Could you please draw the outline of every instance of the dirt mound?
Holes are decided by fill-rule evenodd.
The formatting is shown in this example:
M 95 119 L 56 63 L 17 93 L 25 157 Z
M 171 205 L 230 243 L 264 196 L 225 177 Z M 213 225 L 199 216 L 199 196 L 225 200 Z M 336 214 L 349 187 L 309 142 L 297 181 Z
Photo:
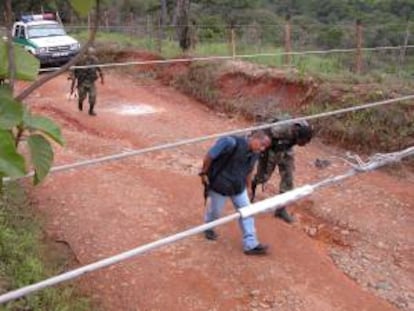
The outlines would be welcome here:
M 301 83 L 290 81 L 284 77 L 271 77 L 263 75 L 259 76 L 252 76 L 243 72 L 235 72 L 225 74 L 220 77 L 219 84 L 220 93 L 223 99 L 231 100 L 240 99 L 251 101 L 252 102 L 273 100 L 280 110 L 290 110 L 297 109 L 302 105 L 308 101 L 311 94 L 313 85 L 305 83 Z
M 153 71 L 164 84 L 172 84 L 212 106 L 211 97 L 204 98 L 199 94 L 195 94 L 197 88 L 182 82 L 188 78 L 215 90 L 217 96 L 220 100 L 220 105 L 232 110 L 240 109 L 246 112 L 248 117 L 255 116 L 257 111 L 250 111 L 245 107 L 230 107 L 234 105 L 238 106 L 237 101 L 241 101 L 247 105 L 251 104 L 254 109 L 275 111 L 286 110 L 297 110 L 312 99 L 318 86 L 317 82 L 312 77 L 294 78 L 288 78 L 297 76 L 297 72 L 290 70 L 270 69 L 266 67 L 242 61 L 229 61 L 206 63 L 191 62 L 191 57 L 181 57 L 179 62 L 153 65 L 139 65 L 135 68 L 139 71 Z M 132 61 L 161 60 L 159 55 L 138 51 L 117 52 L 115 59 L 119 61 Z M 187 58 L 188 62 L 181 61 L 183 58 Z M 209 65 L 213 68 L 209 73 Z M 201 73 L 201 69 L 208 72 Z M 210 73 L 212 77 L 206 78 Z M 260 108 L 264 103 L 265 107 Z
M 218 111 L 233 116 L 242 116 L 247 120 L 268 119 L 287 114 L 294 116 L 309 115 L 400 96 L 410 91 L 400 85 L 387 85 L 386 89 L 379 83 L 371 81 L 364 83 L 348 83 L 337 81 L 324 81 L 303 74 L 294 69 L 278 69 L 243 61 L 224 60 L 207 62 L 191 62 L 191 56 L 180 57 L 178 62 L 155 64 L 137 64 L 129 73 L 139 78 L 147 77 L 156 78 L 164 84 L 174 87 Z M 321 137 L 327 143 L 356 151 L 360 153 L 385 152 L 400 150 L 413 144 L 414 130 L 414 105 L 390 105 L 382 107 L 312 121 L 317 136 Z M 112 49 L 108 51 L 117 62 L 163 60 L 159 55 L 145 51 L 117 51 Z M 185 57 L 189 61 L 180 61 Z M 414 165 L 408 164 L 413 169 Z

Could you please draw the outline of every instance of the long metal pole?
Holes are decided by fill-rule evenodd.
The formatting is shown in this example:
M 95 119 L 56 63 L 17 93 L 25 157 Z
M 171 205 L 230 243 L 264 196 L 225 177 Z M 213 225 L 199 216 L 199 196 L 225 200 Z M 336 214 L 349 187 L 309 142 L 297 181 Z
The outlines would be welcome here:
M 209 223 L 198 226 L 193 228 L 144 245 L 136 248 L 113 256 L 96 262 L 79 268 L 45 280 L 10 292 L 0 296 L 0 304 L 22 297 L 34 292 L 81 276 L 89 272 L 109 266 L 144 253 L 148 251 L 171 243 L 202 232 L 213 227 L 227 223 L 239 218 L 240 218 L 240 213 L 235 213 L 230 215 Z

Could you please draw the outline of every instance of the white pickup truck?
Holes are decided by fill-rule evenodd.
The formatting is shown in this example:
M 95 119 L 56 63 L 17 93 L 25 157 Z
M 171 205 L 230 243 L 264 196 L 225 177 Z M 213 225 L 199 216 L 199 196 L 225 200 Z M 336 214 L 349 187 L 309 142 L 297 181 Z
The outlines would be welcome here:
M 80 43 L 72 37 L 67 35 L 61 23 L 57 22 L 54 13 L 48 13 L 46 14 L 26 15 L 22 16 L 20 20 L 14 23 L 12 33 L 14 42 L 23 46 L 28 51 L 38 58 L 41 65 L 46 65 L 53 64 L 58 65 L 66 62 L 80 51 Z

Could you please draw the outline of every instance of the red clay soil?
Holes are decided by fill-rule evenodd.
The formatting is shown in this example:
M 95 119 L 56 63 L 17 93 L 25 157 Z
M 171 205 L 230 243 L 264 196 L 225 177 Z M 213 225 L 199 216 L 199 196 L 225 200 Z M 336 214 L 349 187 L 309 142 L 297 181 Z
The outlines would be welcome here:
M 304 101 L 304 95 L 307 93 L 311 86 L 290 82 L 286 78 L 282 77 L 278 78 L 274 77 L 263 77 L 257 78 L 238 72 L 234 72 L 222 76 L 219 83 L 221 93 L 228 98 L 232 99 L 237 98 L 257 99 L 258 98 L 273 98 L 274 101 L 278 103 L 280 108 L 296 106 Z
M 144 310 L 261 310 L 376 311 L 409 310 L 412 306 L 414 286 L 412 253 L 414 209 L 413 175 L 393 176 L 381 171 L 355 177 L 336 186 L 325 188 L 291 208 L 298 220 L 295 225 L 288 225 L 267 214 L 258 215 L 256 224 L 260 241 L 270 244 L 270 253 L 264 257 L 245 256 L 242 251 L 240 232 L 236 222 L 218 228 L 219 239 L 213 243 L 198 235 L 158 249 L 116 265 L 80 277 L 75 283 L 85 294 L 89 295 L 99 310 L 115 311 Z M 53 174 L 42 184 L 30 191 L 38 211 L 45 215 L 47 233 L 56 240 L 68 242 L 78 262 L 69 268 L 85 265 L 190 228 L 202 224 L 204 208 L 200 181 L 197 175 L 203 156 L 213 141 L 185 146 Z M 29 97 L 27 103 L 37 112 L 49 116 L 61 125 L 66 142 L 65 148 L 56 147 L 55 166 L 162 144 L 250 126 L 248 122 L 215 113 L 196 101 L 156 82 L 142 84 L 127 77 L 107 72 L 104 86 L 98 85 L 97 117 L 89 117 L 85 111 L 79 113 L 75 102 L 65 99 L 69 86 L 67 80 L 62 76 L 46 84 Z M 345 152 L 324 145 L 316 139 L 307 147 L 297 149 L 296 185 L 312 183 L 349 170 L 344 162 L 331 156 L 343 156 Z M 278 179 L 276 175 L 264 193 L 259 192 L 259 199 L 275 194 Z M 315 158 L 328 159 L 333 163 L 323 170 L 314 166 Z M 226 208 L 226 214 L 234 213 L 230 203 Z M 382 271 L 369 270 L 381 266 Z M 374 287 L 382 284 L 384 290 Z M 148 113 L 132 114 L 139 111 Z

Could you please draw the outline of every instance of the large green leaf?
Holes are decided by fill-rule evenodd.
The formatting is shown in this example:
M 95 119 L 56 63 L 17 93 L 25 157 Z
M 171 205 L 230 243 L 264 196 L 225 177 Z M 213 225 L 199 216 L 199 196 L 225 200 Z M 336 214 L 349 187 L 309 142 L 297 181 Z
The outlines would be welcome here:
M 95 0 L 70 0 L 70 2 L 73 8 L 82 16 L 87 16 L 90 11 L 92 8 L 95 2 Z
M 21 46 L 17 45 L 14 45 L 14 55 L 16 67 L 16 79 L 21 80 L 25 80 L 32 81 L 37 79 L 39 69 L 40 65 L 39 60 L 27 51 Z M 8 65 L 7 46 L 4 40 L 0 40 L 0 77 L 8 77 Z
M 29 111 L 25 111 L 24 118 L 24 125 L 32 130 L 36 130 L 40 131 L 61 145 L 64 145 L 64 140 L 61 134 L 61 131 L 58 125 L 48 118 L 36 115 L 31 115 Z
M 10 129 L 17 125 L 22 121 L 23 113 L 23 108 L 22 104 L 13 99 L 12 95 L 10 91 L 4 88 L 0 87 L 0 129 Z
M 23 157 L 17 152 L 14 140 L 12 135 L 9 131 L 0 129 L 0 175 L 3 175 L 13 177 L 20 177 L 25 175 L 25 161 Z
M 28 137 L 27 141 L 29 148 L 31 159 L 34 169 L 35 173 L 34 178 L 34 184 L 36 185 L 44 179 L 48 173 L 53 162 L 54 155 L 52 147 L 47 139 L 43 136 L 39 134 L 35 134 Z

